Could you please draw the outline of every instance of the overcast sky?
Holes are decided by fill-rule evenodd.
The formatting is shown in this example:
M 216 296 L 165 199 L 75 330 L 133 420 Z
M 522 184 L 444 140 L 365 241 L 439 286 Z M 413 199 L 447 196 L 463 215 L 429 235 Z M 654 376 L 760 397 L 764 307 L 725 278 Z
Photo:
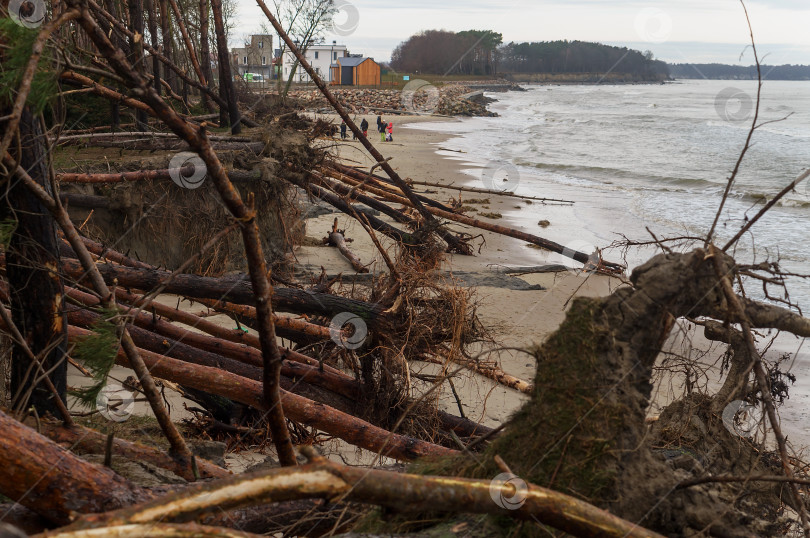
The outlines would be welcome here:
M 652 50 L 656 57 L 671 62 L 714 62 L 750 65 L 754 58 L 745 48 L 750 39 L 743 10 L 738 0 L 655 0 L 641 1 L 619 0 L 519 0 L 502 2 L 495 0 L 336 0 L 336 5 L 349 4 L 336 15 L 335 27 L 323 37 L 348 45 L 351 53 L 361 53 L 381 61 L 389 60 L 393 49 L 402 41 L 421 30 L 440 29 L 455 31 L 471 29 L 488 29 L 502 33 L 505 41 L 544 41 L 561 39 L 595 41 L 645 50 Z M 810 64 L 810 0 L 750 0 L 747 5 L 760 55 L 767 64 Z M 264 18 L 253 0 L 236 0 L 238 5 L 237 25 L 232 34 L 236 41 L 252 33 L 258 33 Z

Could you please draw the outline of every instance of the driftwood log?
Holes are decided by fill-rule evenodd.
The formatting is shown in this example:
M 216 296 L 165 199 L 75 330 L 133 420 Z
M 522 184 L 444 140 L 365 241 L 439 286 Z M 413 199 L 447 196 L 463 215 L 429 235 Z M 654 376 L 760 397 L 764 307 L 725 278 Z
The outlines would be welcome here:
M 341 253 L 349 262 L 356 272 L 361 273 L 368 273 L 369 269 L 360 260 L 348 247 L 345 237 L 345 231 L 337 229 L 338 223 L 338 219 L 335 217 L 332 229 L 328 236 L 328 243 L 333 246 L 337 247 Z

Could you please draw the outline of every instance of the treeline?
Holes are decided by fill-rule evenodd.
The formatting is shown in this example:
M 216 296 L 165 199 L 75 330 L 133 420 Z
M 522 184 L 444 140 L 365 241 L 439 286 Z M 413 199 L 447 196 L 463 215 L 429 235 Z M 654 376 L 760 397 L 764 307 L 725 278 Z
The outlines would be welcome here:
M 391 64 L 394 69 L 403 72 L 416 72 L 446 75 L 490 75 L 507 73 L 540 74 L 619 73 L 643 80 L 662 80 L 668 78 L 669 71 L 666 63 L 654 60 L 652 53 L 582 41 L 554 41 L 546 42 L 502 43 L 502 35 L 496 32 L 472 30 L 457 33 L 443 30 L 428 30 L 412 36 L 393 51 Z
M 392 54 L 391 66 L 398 71 L 440 74 L 491 75 L 497 72 L 497 48 L 502 42 L 502 34 L 491 31 L 468 30 L 456 33 L 442 30 L 429 30 L 414 35 L 396 47 Z
M 685 79 L 712 79 L 735 80 L 754 80 L 758 78 L 756 66 L 738 66 L 714 63 L 706 64 L 669 64 L 671 77 Z M 810 65 L 788 65 L 774 66 L 762 65 L 760 68 L 763 79 L 772 80 L 810 80 Z
M 618 47 L 589 42 L 561 40 L 563 41 L 510 43 L 499 48 L 499 67 L 502 72 L 519 73 L 549 73 L 554 74 L 577 73 L 606 73 L 611 72 L 631 75 L 646 80 L 659 80 L 668 78 L 669 72 L 665 62 L 654 60 L 651 52 L 644 53 L 624 47 Z

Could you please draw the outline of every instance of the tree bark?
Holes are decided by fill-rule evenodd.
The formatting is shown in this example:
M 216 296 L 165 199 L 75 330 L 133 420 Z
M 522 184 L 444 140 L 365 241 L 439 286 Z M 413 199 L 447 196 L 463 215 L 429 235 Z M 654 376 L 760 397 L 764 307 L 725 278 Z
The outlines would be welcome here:
M 134 34 L 130 39 L 130 48 L 129 61 L 142 76 L 145 72 L 143 48 L 144 31 L 143 8 L 143 0 L 128 0 L 129 13 L 130 17 L 130 24 Z M 147 113 L 139 108 L 136 112 L 136 127 L 138 131 L 146 132 L 148 128 L 147 121 L 148 123 Z
M 12 319 L 23 335 L 30 350 L 40 357 L 40 361 L 63 403 L 65 402 L 67 375 L 66 353 L 67 349 L 66 324 L 62 311 L 64 289 L 59 273 L 60 261 L 55 223 L 49 212 L 33 194 L 20 182 L 10 180 L 3 211 L 5 218 L 16 219 L 17 224 L 6 253 L 6 271 L 10 290 Z M 18 398 L 14 403 L 18 406 L 26 400 L 41 414 L 48 413 L 59 416 L 59 404 L 53 399 L 57 397 L 41 380 L 35 383 L 39 374 L 22 347 L 15 343 L 13 352 L 11 386 L 11 395 Z M 45 139 L 38 120 L 28 109 L 24 109 L 19 126 L 21 151 L 16 156 L 21 166 L 29 170 L 32 178 L 50 194 L 49 168 L 44 146 Z
M 211 67 L 211 59 L 209 39 L 209 7 L 208 0 L 200 0 L 199 5 L 200 57 L 202 71 L 209 89 L 213 89 L 213 75 Z M 213 103 L 210 97 L 205 101 L 208 111 L 212 113 L 216 111 Z
M 554 252 L 589 266 L 600 268 L 611 273 L 621 273 L 625 269 L 621 265 L 602 260 L 600 255 L 595 253 L 591 254 L 573 250 L 555 242 L 515 229 L 472 218 L 462 214 L 431 207 L 425 207 L 426 211 L 436 216 L 471 226 L 531 243 L 549 251 Z M 338 173 L 336 178 L 357 188 L 374 194 L 390 202 L 402 204 L 406 206 L 413 206 L 409 199 L 381 188 L 370 185 L 362 180 L 356 179 L 345 174 Z
M 241 132 L 240 118 L 230 62 L 230 55 L 228 48 L 223 19 L 221 0 L 211 0 L 212 12 L 214 21 L 219 69 L 219 75 L 220 97 L 227 103 L 228 111 L 227 117 L 221 109 L 220 120 L 221 127 L 229 123 L 233 135 Z
M 160 0 L 145 0 L 145 5 L 148 17 L 148 24 L 152 49 L 159 49 L 158 25 L 156 7 L 156 3 Z M 160 94 L 161 81 L 160 64 L 160 60 L 156 55 L 152 55 L 152 69 L 153 83 L 155 91 Z M 101 24 L 102 17 L 98 20 Z
M 286 414 L 289 418 L 330 434 L 358 447 L 403 461 L 411 461 L 421 457 L 450 455 L 458 453 L 453 450 L 407 436 L 390 432 L 334 408 L 280 389 L 281 402 Z M 262 383 L 215 368 L 193 364 L 141 349 L 140 356 L 154 376 L 171 381 L 205 392 L 219 395 L 264 411 L 268 409 L 263 393 Z M 88 330 L 70 326 L 71 338 L 91 334 Z M 125 354 L 120 349 L 115 362 L 129 368 L 129 363 Z
M 179 28 L 185 44 L 188 50 L 187 53 L 201 84 L 207 87 L 207 81 L 199 63 L 197 58 L 197 54 L 194 46 L 188 34 L 184 21 L 183 16 L 175 0 L 169 0 Z M 205 103 L 206 109 L 211 110 L 212 108 L 209 97 L 202 91 L 202 99 Z M 184 83 L 183 89 L 184 93 L 184 100 L 188 102 L 187 94 L 188 90 L 188 86 Z
M 145 490 L 133 485 L 109 469 L 82 460 L 0 411 L 0 466 L 4 471 L 0 476 L 0 493 L 59 525 L 71 522 L 70 512 L 86 513 L 107 511 L 142 502 L 153 497 Z
M 125 523 L 146 523 L 154 521 L 190 521 L 203 514 L 271 501 L 313 498 L 333 499 L 338 498 L 386 507 L 396 512 L 406 513 L 423 512 L 491 514 L 548 525 L 577 537 L 628 538 L 664 538 L 662 536 L 573 497 L 531 484 L 525 489 L 525 502 L 511 510 L 492 501 L 495 497 L 510 498 L 516 493 L 512 484 L 494 484 L 489 480 L 476 480 L 439 476 L 426 476 L 369 469 L 354 468 L 330 462 L 316 455 L 314 449 L 307 448 L 303 450 L 312 463 L 293 469 L 277 469 L 247 476 L 239 476 L 193 487 L 146 503 L 109 514 L 86 517 L 69 528 L 82 529 Z
M 162 54 L 171 61 L 173 54 L 173 44 L 171 32 L 171 22 L 169 17 L 167 0 L 156 0 L 159 4 L 159 9 L 161 25 L 162 43 Z M 168 83 L 172 91 L 177 92 L 176 74 L 171 70 L 165 70 L 164 77 Z M 161 94 L 160 90 L 156 90 L 157 95 Z
M 80 451 L 96 454 L 104 454 L 107 448 L 107 436 L 96 431 L 79 425 L 70 428 L 51 421 L 40 421 L 40 433 L 58 444 L 68 446 L 71 451 Z M 188 466 L 179 464 L 170 456 L 161 450 L 135 442 L 114 438 L 112 452 L 114 456 L 135 460 L 145 461 L 172 472 L 190 481 L 196 480 Z M 196 458 L 196 464 L 200 474 L 200 478 L 222 478 L 232 476 L 231 472 L 201 458 Z
M 330 317 L 342 312 L 350 312 L 356 314 L 372 325 L 382 322 L 384 306 L 333 295 L 310 292 L 291 288 L 275 288 L 272 297 L 273 307 L 279 310 L 295 313 L 318 314 Z M 165 288 L 165 292 L 186 296 L 220 300 L 242 304 L 255 305 L 257 295 L 246 275 L 234 279 L 226 278 L 219 279 L 186 274 L 175 275 Z M 106 282 L 113 283 L 117 278 L 119 285 L 146 290 L 162 285 L 169 278 L 170 272 L 153 269 L 133 268 L 116 266 L 109 264 L 98 264 L 98 269 Z M 62 259 L 62 269 L 73 278 L 85 278 L 85 272 L 77 260 Z
M 356 272 L 361 273 L 368 273 L 369 270 L 351 250 L 347 246 L 343 231 L 337 229 L 338 219 L 335 217 L 332 230 L 329 234 L 329 243 L 337 248 L 341 253 L 349 262 Z

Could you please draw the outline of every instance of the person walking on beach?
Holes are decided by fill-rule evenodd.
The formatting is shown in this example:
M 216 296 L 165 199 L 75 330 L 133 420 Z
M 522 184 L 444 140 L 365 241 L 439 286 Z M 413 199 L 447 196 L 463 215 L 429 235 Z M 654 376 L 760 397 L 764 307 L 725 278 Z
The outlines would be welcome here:
M 386 123 L 382 120 L 381 116 L 378 116 L 377 120 L 377 124 L 378 132 L 381 136 L 381 141 L 385 142 L 385 133 Z
M 347 126 L 344 121 L 341 122 L 340 131 L 340 135 L 342 140 L 347 138 Z
M 393 141 L 393 135 L 392 137 L 393 131 L 393 122 L 389 122 L 387 127 L 386 130 L 387 132 L 386 141 L 391 142 Z
M 368 121 L 364 118 L 363 119 L 360 126 L 364 136 L 367 137 L 369 124 L 368 125 Z

